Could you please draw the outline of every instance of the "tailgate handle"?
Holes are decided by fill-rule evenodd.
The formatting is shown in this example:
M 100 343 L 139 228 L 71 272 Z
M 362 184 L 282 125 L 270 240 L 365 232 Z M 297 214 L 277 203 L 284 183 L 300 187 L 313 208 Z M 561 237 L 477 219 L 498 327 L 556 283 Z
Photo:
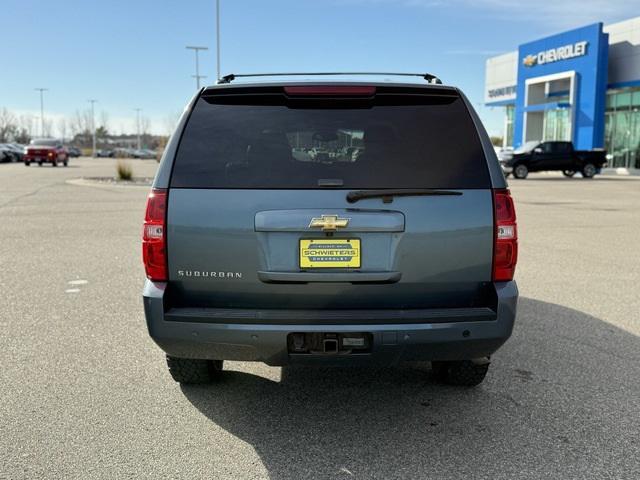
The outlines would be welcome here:
M 319 282 L 342 283 L 395 283 L 399 281 L 402 275 L 401 272 L 395 271 L 373 272 L 286 272 L 258 271 L 258 277 L 262 282 L 269 283 L 315 283 Z

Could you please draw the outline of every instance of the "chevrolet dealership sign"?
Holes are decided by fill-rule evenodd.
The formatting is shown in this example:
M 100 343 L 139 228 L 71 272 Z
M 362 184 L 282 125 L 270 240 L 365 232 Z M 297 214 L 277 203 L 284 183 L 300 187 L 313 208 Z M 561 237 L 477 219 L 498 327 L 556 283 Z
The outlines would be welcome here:
M 566 45 L 552 49 L 541 51 L 536 54 L 530 54 L 524 57 L 523 61 L 523 65 L 527 67 L 532 67 L 536 65 L 540 65 L 569 59 L 586 55 L 588 43 L 587 41 L 581 41 L 572 44 Z

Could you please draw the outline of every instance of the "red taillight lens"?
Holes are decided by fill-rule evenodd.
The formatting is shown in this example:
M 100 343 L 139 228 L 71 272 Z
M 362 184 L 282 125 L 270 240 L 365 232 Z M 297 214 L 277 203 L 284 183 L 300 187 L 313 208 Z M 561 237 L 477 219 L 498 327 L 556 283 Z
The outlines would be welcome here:
M 308 86 L 288 86 L 284 87 L 284 90 L 287 95 L 296 96 L 373 96 L 376 92 L 376 86 L 352 86 L 310 85 Z
M 156 281 L 165 281 L 168 279 L 166 250 L 166 238 L 165 225 L 167 201 L 167 194 L 165 189 L 153 189 L 148 196 L 143 231 L 143 260 L 147 277 L 151 280 Z
M 494 190 L 494 221 L 495 225 L 494 242 L 493 275 L 493 281 L 509 281 L 513 279 L 516 266 L 518 253 L 516 213 L 513 200 L 508 189 Z

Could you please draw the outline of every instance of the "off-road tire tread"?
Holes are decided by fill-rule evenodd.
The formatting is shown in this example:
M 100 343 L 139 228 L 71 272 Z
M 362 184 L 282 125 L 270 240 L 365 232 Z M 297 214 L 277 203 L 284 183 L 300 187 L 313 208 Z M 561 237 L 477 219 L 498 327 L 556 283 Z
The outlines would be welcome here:
M 166 358 L 170 374 L 175 381 L 184 384 L 205 384 L 210 383 L 219 378 L 221 374 L 223 363 L 221 360 L 208 360 L 194 359 L 174 357 L 167 355 Z
M 466 386 L 470 387 L 479 385 L 484 380 L 489 368 L 489 363 L 483 364 L 476 364 L 470 361 L 466 360 L 464 361 L 456 362 L 452 362 L 448 366 L 447 370 L 446 383 L 457 386 Z

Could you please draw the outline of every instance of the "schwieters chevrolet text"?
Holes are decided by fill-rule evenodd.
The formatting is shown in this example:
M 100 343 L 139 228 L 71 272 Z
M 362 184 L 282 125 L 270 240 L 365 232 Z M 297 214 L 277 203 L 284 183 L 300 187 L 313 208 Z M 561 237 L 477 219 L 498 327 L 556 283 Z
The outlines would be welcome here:
M 148 200 L 143 233 L 143 256 L 147 278 L 142 296 L 150 336 L 166 353 L 171 376 L 180 383 L 206 383 L 220 376 L 224 360 L 261 361 L 273 366 L 297 363 L 346 365 L 430 361 L 436 378 L 454 385 L 477 385 L 486 377 L 490 356 L 511 336 L 519 293 L 513 279 L 517 257 L 516 211 L 495 153 L 480 120 L 463 93 L 428 74 L 417 75 L 417 83 L 390 83 L 390 77 L 410 74 L 365 74 L 380 81 L 356 81 L 358 74 L 271 74 L 268 81 L 233 82 L 242 75 L 231 75 L 198 92 L 185 111 L 165 151 Z

